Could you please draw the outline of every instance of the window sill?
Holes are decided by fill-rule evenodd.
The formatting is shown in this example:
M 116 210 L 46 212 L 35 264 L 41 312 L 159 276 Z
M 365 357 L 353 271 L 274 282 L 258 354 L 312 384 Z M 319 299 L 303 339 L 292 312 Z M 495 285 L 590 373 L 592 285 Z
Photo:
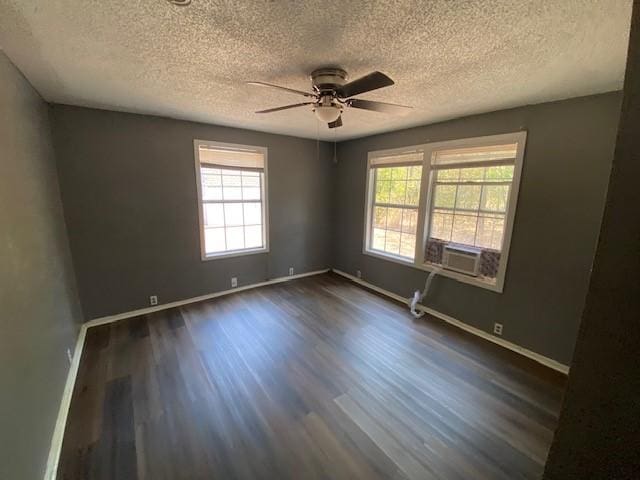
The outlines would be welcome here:
M 503 288 L 499 281 L 495 283 L 491 283 L 480 278 L 474 277 L 453 271 L 440 268 L 432 265 L 415 263 L 414 261 L 393 255 L 364 249 L 363 254 L 406 266 L 421 270 L 430 272 L 438 269 L 438 275 L 456 280 L 460 282 L 489 290 L 498 293 L 502 293 Z
M 270 249 L 262 247 L 264 248 L 251 249 L 239 250 L 234 251 L 217 253 L 213 254 L 202 254 L 201 259 L 203 261 L 207 261 L 228 258 L 257 254 L 264 253 L 268 253 Z

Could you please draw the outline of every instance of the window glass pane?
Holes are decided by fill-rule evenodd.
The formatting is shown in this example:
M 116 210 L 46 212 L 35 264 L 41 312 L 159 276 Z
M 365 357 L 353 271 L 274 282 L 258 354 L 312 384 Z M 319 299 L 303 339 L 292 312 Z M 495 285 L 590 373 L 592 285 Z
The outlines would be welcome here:
M 244 215 L 244 225 L 257 225 L 262 223 L 262 207 L 261 203 L 243 203 Z
M 223 199 L 226 200 L 241 200 L 242 198 L 242 188 L 240 187 L 223 187 Z
M 411 209 L 404 209 L 403 213 L 402 226 L 402 232 L 413 234 L 416 235 L 417 223 L 417 214 L 418 214 L 417 210 Z
M 239 175 L 230 175 L 226 173 L 222 175 L 222 184 L 226 187 L 241 186 L 241 176 Z
M 257 176 L 245 176 L 243 171 L 242 182 L 242 186 L 247 187 L 259 187 L 260 185 L 260 178 Z
M 435 189 L 434 202 L 434 207 L 439 208 L 454 208 L 456 193 L 457 185 L 436 185 Z
M 388 208 L 387 222 L 386 229 L 389 230 L 400 231 L 402 222 L 402 215 L 403 209 L 397 208 Z
M 406 257 L 414 259 L 415 253 L 416 235 L 403 233 L 401 236 L 400 249 L 400 255 Z
M 244 248 L 244 227 L 241 226 L 237 227 L 226 227 L 226 238 L 227 250 L 236 250 Z
M 373 218 L 373 225 L 374 227 L 383 229 L 386 228 L 387 211 L 387 207 L 374 207 Z
M 504 232 L 504 216 L 486 215 L 481 215 L 478 220 L 478 230 L 476 240 L 476 245 L 480 247 L 492 249 L 500 251 L 502 247 L 502 243 Z
M 406 189 L 407 181 L 391 181 L 390 186 L 389 203 L 396 204 L 404 204 L 405 202 Z
M 447 169 L 445 170 L 438 170 L 437 173 L 437 178 L 436 178 L 438 182 L 455 182 L 459 181 L 460 169 Z
M 373 230 L 372 246 L 373 249 L 375 249 L 383 251 L 385 243 L 385 229 L 375 228 Z
M 392 177 L 391 175 L 392 180 L 405 180 L 407 179 L 408 171 L 409 167 L 393 167 L 392 169 L 391 167 Z
M 379 168 L 375 169 L 377 176 L 377 180 L 391 180 L 392 168 L 386 167 L 384 168 Z
M 409 179 L 420 180 L 421 178 L 422 170 L 422 166 L 413 166 L 409 167 L 408 177 Z
M 203 205 L 204 220 L 205 226 L 210 227 L 220 227 L 224 226 L 224 220 L 223 205 L 219 203 L 211 204 L 208 203 Z
M 240 174 L 244 177 L 260 177 L 262 174 L 262 172 L 251 170 L 243 170 Z
M 513 165 L 507 165 L 505 166 L 498 166 L 486 167 L 485 180 L 488 181 L 509 181 L 513 179 L 514 167 Z
M 453 225 L 453 214 L 445 212 L 437 212 L 437 211 L 433 213 L 431 225 L 430 237 L 439 239 L 447 241 L 451 241 L 451 233 Z
M 261 196 L 260 188 L 258 187 L 243 187 L 242 191 L 243 191 L 242 195 L 244 200 L 260 200 Z
M 245 248 L 257 248 L 263 246 L 262 237 L 262 228 L 259 224 L 254 226 L 249 226 L 245 227 Z
M 487 185 L 483 186 L 481 209 L 486 211 L 505 212 L 506 210 L 510 186 L 508 185 Z
M 201 169 L 201 177 L 203 188 L 206 187 L 206 188 L 210 187 L 221 186 L 222 182 L 222 178 L 219 170 L 209 169 Z
M 479 168 L 467 168 L 461 169 L 460 174 L 460 181 L 482 181 L 484 177 L 484 172 L 485 168 L 481 167 Z
M 220 173 L 220 170 L 208 169 L 201 169 L 201 183 L 203 199 L 206 200 L 218 200 L 222 198 L 222 191 L 220 187 L 222 182 Z M 212 172 L 218 172 L 217 174 Z
M 204 230 L 205 242 L 205 253 L 211 253 L 220 252 L 225 250 L 225 235 L 224 228 L 207 228 Z
M 481 186 L 473 185 L 459 185 L 456 198 L 456 208 L 459 209 L 476 210 L 479 208 L 481 191 Z
M 225 226 L 235 226 L 243 224 L 243 211 L 242 204 L 238 203 L 233 203 L 229 204 L 224 204 Z
M 395 254 L 399 254 L 400 248 L 400 239 L 401 233 L 395 231 L 387 230 L 386 233 L 385 247 L 384 250 L 389 253 Z
M 474 245 L 477 220 L 477 217 L 473 215 L 454 214 L 453 228 L 451 238 L 451 242 L 469 245 Z
M 389 190 L 391 182 L 387 181 L 377 180 L 375 188 L 375 203 L 389 203 Z
M 407 205 L 418 206 L 419 201 L 420 189 L 420 181 L 408 181 L 406 185 L 406 197 L 405 204 Z
M 203 200 L 207 201 L 212 200 L 222 200 L 222 187 L 204 187 L 202 191 L 203 199 Z

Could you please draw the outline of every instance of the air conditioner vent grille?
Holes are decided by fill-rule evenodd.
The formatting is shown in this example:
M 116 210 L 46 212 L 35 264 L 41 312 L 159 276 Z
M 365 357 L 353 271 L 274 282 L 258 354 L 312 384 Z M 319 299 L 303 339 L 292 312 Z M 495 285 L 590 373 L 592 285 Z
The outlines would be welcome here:
M 474 276 L 478 276 L 480 260 L 481 250 L 472 247 L 460 246 L 452 244 L 449 244 L 444 247 L 443 256 L 443 268 Z

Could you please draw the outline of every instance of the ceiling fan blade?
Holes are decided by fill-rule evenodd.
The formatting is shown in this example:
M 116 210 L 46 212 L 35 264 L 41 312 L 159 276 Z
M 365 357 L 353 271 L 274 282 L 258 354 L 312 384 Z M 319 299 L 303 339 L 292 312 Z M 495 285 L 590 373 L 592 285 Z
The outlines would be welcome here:
M 382 102 L 359 99 L 350 99 L 347 104 L 351 107 L 361 109 L 384 113 L 397 114 L 406 113 L 414 107 L 402 105 Z
M 245 82 L 250 85 L 273 88 L 292 93 L 312 98 L 317 96 L 311 93 L 298 90 L 267 83 L 261 82 L 249 81 L 251 82 Z
M 333 122 L 328 123 L 328 127 L 331 128 L 335 128 L 339 127 L 343 125 L 341 115 L 338 119 Z
M 337 96 L 341 98 L 346 98 L 381 88 L 389 86 L 394 84 L 393 80 L 386 75 L 378 71 L 375 71 L 367 75 L 341 86 L 336 89 Z
M 302 103 L 293 104 L 279 107 L 277 107 L 254 112 L 257 113 L 269 113 L 284 110 L 298 107 L 307 105 L 311 105 L 315 103 L 313 102 L 304 102 Z

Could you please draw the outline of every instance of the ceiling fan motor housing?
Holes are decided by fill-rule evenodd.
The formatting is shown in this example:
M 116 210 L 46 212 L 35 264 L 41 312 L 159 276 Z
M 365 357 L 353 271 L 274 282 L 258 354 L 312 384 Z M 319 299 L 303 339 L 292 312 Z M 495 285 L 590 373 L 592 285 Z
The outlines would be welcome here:
M 347 76 L 346 71 L 338 68 L 320 68 L 312 72 L 310 76 L 312 81 L 312 85 L 320 92 L 331 91 L 340 86 L 345 84 Z

